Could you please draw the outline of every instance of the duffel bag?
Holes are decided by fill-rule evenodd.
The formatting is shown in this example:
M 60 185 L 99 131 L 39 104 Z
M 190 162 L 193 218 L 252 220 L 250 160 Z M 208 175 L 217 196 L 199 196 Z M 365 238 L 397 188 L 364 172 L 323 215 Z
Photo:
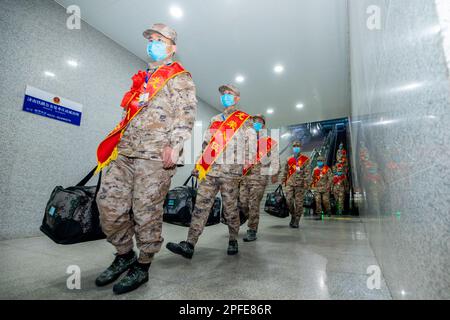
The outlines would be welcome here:
M 92 178 L 96 169 L 95 167 L 89 174 L 74 187 L 64 188 L 60 186 L 55 187 L 46 206 L 43 221 L 40 230 L 56 243 L 61 244 L 74 244 L 89 241 L 99 240 L 105 238 L 100 225 L 98 208 L 95 200 L 101 181 L 101 172 L 96 186 L 85 186 L 88 181 Z
M 206 226 L 209 226 L 218 224 L 221 222 L 222 204 L 221 198 L 217 197 L 216 196 L 214 203 L 207 221 Z
M 195 207 L 195 203 L 198 186 L 198 182 L 196 177 L 190 176 L 182 186 L 173 189 L 169 191 L 165 199 L 164 204 L 163 221 L 172 224 L 189 227 L 191 222 L 192 214 Z M 221 209 L 222 206 L 220 198 L 216 197 L 207 221 L 206 226 L 214 225 L 220 223 Z M 189 181 L 191 185 L 189 186 Z
M 197 189 L 197 182 L 194 176 L 190 176 L 183 185 L 170 190 L 166 196 L 163 207 L 163 221 L 169 223 L 178 225 L 189 226 L 191 219 L 191 215 L 195 205 L 195 201 Z M 189 182 L 192 184 L 189 186 Z
M 304 209 L 305 208 L 313 209 L 315 206 L 315 198 L 313 192 L 310 190 L 308 190 L 305 194 L 303 205 Z
M 239 201 L 238 203 L 238 208 L 239 212 L 240 224 L 241 226 L 245 224 L 247 222 L 248 218 L 248 217 L 244 212 L 241 207 Z M 228 224 L 225 218 L 225 208 L 223 208 L 221 218 L 221 222 L 226 225 L 228 225 Z
M 273 216 L 280 218 L 285 218 L 289 216 L 289 211 L 286 199 L 281 184 L 273 193 L 268 193 L 266 198 L 265 207 L 265 212 Z

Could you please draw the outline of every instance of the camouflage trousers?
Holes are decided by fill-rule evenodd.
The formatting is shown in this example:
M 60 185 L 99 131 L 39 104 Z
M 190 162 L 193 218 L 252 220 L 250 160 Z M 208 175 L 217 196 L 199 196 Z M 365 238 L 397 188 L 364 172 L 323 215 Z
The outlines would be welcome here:
M 287 202 L 290 213 L 292 218 L 299 222 L 304 211 L 303 204 L 306 191 L 302 186 L 293 186 L 287 185 L 284 190 Z
M 196 204 L 192 216 L 191 223 L 188 234 L 187 241 L 193 245 L 195 245 L 203 231 L 208 218 L 216 196 L 219 191 L 221 192 L 224 217 L 228 224 L 230 240 L 236 240 L 238 236 L 240 225 L 240 220 L 238 207 L 239 183 L 239 179 L 228 178 L 207 176 L 206 179 L 200 182 L 197 192 Z
M 244 213 L 248 218 L 248 228 L 257 232 L 258 228 L 260 215 L 260 204 L 264 195 L 265 190 L 267 185 L 268 184 L 256 181 L 250 181 L 245 179 L 240 183 L 239 196 L 239 200 L 240 206 Z
M 137 246 L 140 252 L 138 262 L 143 263 L 150 263 L 155 253 L 159 252 L 164 239 L 161 237 L 162 229 L 163 203 L 170 186 L 171 178 L 176 170 L 164 170 L 162 162 L 128 157 L 119 154 L 117 159 L 111 163 L 101 181 L 101 186 L 97 198 L 97 202 L 100 214 L 100 221 L 103 231 L 106 235 L 108 242 L 115 246 L 118 254 L 124 254 L 133 249 L 133 236 L 135 236 Z
M 325 209 L 325 213 L 327 214 L 331 214 L 330 196 L 329 192 L 323 192 L 314 191 L 315 200 L 316 208 L 316 214 L 322 214 L 322 204 Z
M 335 190 L 334 192 L 334 196 L 336 200 L 336 202 L 337 210 L 338 214 L 342 214 L 342 213 L 344 210 L 345 201 L 345 197 L 346 195 L 345 190 Z

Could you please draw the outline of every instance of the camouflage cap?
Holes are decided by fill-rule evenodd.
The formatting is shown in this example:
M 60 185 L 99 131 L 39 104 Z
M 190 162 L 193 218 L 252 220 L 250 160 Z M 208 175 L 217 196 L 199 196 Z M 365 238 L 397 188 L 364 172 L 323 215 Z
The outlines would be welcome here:
M 253 119 L 259 119 L 257 118 L 261 119 L 264 123 L 265 125 L 266 123 L 266 119 L 264 115 L 261 114 L 257 114 L 253 116 Z
M 302 147 L 302 145 L 301 141 L 297 140 L 293 142 L 293 147 Z
M 228 84 L 227 85 L 223 85 L 219 87 L 219 91 L 222 95 L 226 89 L 227 90 L 234 92 L 237 96 L 241 97 L 240 96 L 240 92 L 238 88 L 232 85 Z
M 177 42 L 177 34 L 175 30 L 166 25 L 162 23 L 155 23 L 151 28 L 144 31 L 143 34 L 144 38 L 149 39 L 153 33 L 158 33 L 171 40 L 175 43 Z

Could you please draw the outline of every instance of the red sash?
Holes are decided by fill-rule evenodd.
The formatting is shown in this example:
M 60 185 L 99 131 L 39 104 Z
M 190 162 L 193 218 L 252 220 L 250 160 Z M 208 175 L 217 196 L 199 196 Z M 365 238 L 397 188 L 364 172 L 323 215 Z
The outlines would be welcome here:
M 288 171 L 288 175 L 286 179 L 285 183 L 293 176 L 297 169 L 297 167 L 300 168 L 302 168 L 306 163 L 309 159 L 310 158 L 304 155 L 300 155 L 300 157 L 298 160 L 294 157 L 290 157 L 292 158 L 288 159 L 288 167 L 289 167 Z
M 243 176 L 247 175 L 252 168 L 257 164 L 261 162 L 261 159 L 268 155 L 271 150 L 277 143 L 276 141 L 269 137 L 264 137 L 258 140 L 258 142 L 257 153 L 256 158 L 252 163 L 252 164 L 247 165 L 243 170 Z
M 318 168 L 315 169 L 313 175 L 313 186 L 315 187 L 319 181 L 320 181 L 323 176 L 327 174 L 330 169 L 328 166 L 324 166 L 322 169 Z
M 235 134 L 250 117 L 247 113 L 240 111 L 235 111 L 224 121 L 220 125 L 215 132 L 210 141 L 196 165 L 196 169 L 198 170 L 199 174 L 199 180 L 202 180 L 206 178 L 206 174 L 208 173 L 212 166 L 221 154 L 226 148 L 227 144 L 231 141 Z
M 98 164 L 96 172 L 100 171 L 105 167 L 113 160 L 117 158 L 118 152 L 117 147 L 123 134 L 131 121 L 144 108 L 139 105 L 139 98 L 141 94 L 148 94 L 148 101 L 154 98 L 157 93 L 162 89 L 169 80 L 183 73 L 188 73 L 179 63 L 175 62 L 169 65 L 164 65 L 160 67 L 153 73 L 148 81 L 146 89 L 144 89 L 145 85 L 143 77 L 145 73 L 141 71 L 133 77 L 133 85 L 130 91 L 126 93 L 122 101 L 121 105 L 127 112 L 126 116 L 104 140 L 99 145 L 97 151 L 97 158 Z
M 338 176 L 335 175 L 333 178 L 333 184 L 335 185 L 339 184 L 345 180 L 346 179 L 346 175 Z

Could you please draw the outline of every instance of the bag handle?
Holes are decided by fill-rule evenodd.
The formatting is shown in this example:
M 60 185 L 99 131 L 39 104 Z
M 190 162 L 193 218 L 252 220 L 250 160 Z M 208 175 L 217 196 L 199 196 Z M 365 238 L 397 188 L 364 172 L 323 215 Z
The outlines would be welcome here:
M 92 178 L 97 168 L 96 166 L 95 168 L 90 171 L 76 186 L 78 187 L 81 186 L 85 186 L 88 181 Z
M 189 181 L 191 181 L 191 185 L 193 189 L 197 189 L 198 187 L 198 181 L 196 177 L 192 175 L 190 175 L 184 183 L 183 186 L 187 186 L 187 183 L 188 185 Z M 194 181 L 195 179 L 195 183 Z
M 283 197 L 284 195 L 285 197 L 283 190 L 282 185 L 281 183 L 275 191 L 275 193 L 281 193 Z
M 97 169 L 97 166 L 89 172 L 76 186 L 78 187 L 85 186 L 88 181 L 93 177 Z M 101 183 L 102 171 L 100 171 L 99 176 L 97 183 L 95 195 L 96 198 L 98 192 L 100 188 Z

